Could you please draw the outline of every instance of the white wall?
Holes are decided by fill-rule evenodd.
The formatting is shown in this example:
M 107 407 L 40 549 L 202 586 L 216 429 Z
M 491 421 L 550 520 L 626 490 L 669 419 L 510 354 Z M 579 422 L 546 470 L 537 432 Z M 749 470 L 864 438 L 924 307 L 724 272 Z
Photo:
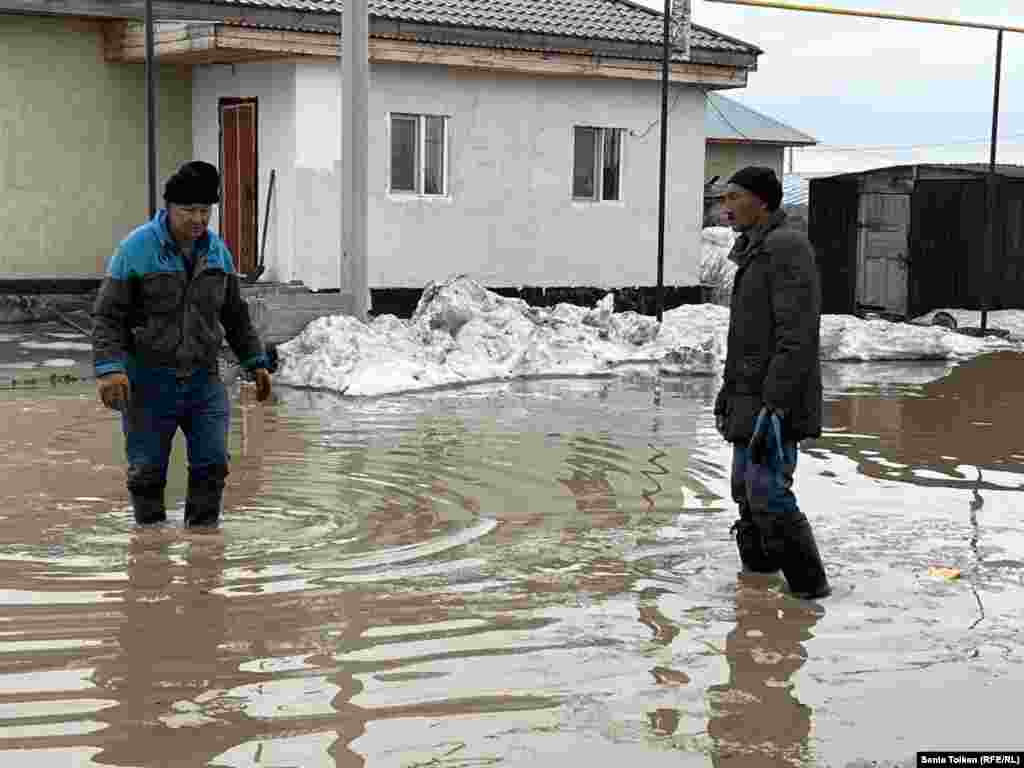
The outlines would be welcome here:
M 455 273 L 467 273 L 489 285 L 652 285 L 656 283 L 659 125 L 647 130 L 660 114 L 660 86 L 655 82 L 520 77 L 426 65 L 376 64 L 371 66 L 370 135 L 369 283 L 371 287 L 417 287 Z M 193 123 L 197 157 L 218 163 L 217 98 L 228 96 L 259 98 L 260 234 L 262 238 L 266 183 L 271 167 L 279 171 L 272 210 L 265 279 L 301 280 L 315 290 L 350 287 L 340 285 L 340 78 L 337 61 L 196 67 Z M 695 88 L 675 86 L 670 98 L 676 107 L 670 116 L 669 183 L 665 270 L 665 284 L 695 285 L 697 281 L 704 160 L 704 101 Z M 449 197 L 442 199 L 411 199 L 388 194 L 390 111 L 449 115 Z M 623 148 L 622 203 L 576 203 L 571 200 L 573 126 L 592 125 L 628 129 Z
M 257 98 L 258 228 L 257 247 L 262 248 L 264 224 L 267 214 L 266 204 L 271 170 L 277 171 L 267 230 L 266 279 L 286 281 L 302 278 L 302 270 L 294 260 L 294 175 L 296 148 L 296 109 L 295 64 L 274 62 L 233 65 L 197 65 L 193 70 L 193 138 L 195 158 L 220 166 L 218 102 L 220 98 Z M 219 207 L 215 207 L 211 227 L 219 232 Z
M 371 287 L 417 287 L 455 273 L 467 273 L 489 285 L 652 285 L 656 283 L 659 126 L 641 138 L 627 136 L 623 148 L 623 203 L 575 204 L 571 199 L 573 126 L 578 125 L 617 127 L 643 133 L 660 114 L 660 87 L 655 83 L 517 77 L 423 65 L 376 64 L 371 67 L 370 144 L 369 278 Z M 314 262 L 309 276 L 318 284 L 337 280 L 340 233 L 337 174 L 340 153 L 339 78 L 336 62 L 297 64 L 299 186 L 296 225 L 299 236 L 316 231 L 318 240 L 329 244 L 325 251 L 307 254 Z M 671 122 L 665 276 L 666 284 L 696 284 L 704 156 L 703 96 L 695 89 L 682 87 Z M 388 116 L 391 111 L 450 115 L 449 199 L 408 199 L 388 194 L 389 141 Z
M 340 187 L 341 120 L 340 116 L 341 86 L 340 70 L 336 61 L 314 61 L 297 64 L 295 74 L 297 114 L 296 130 L 295 207 L 295 231 L 294 248 L 302 268 L 302 280 L 313 290 L 340 288 L 341 218 Z

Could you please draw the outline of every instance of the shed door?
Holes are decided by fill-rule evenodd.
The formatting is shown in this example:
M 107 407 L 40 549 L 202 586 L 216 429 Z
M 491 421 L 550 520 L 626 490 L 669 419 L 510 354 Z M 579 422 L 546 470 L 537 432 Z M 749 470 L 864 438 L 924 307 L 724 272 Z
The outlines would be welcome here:
M 907 256 L 911 206 L 909 194 L 863 194 L 860 203 L 858 262 L 858 303 L 863 306 L 876 308 L 895 314 L 906 315 L 908 307 L 907 296 Z
M 257 119 L 257 104 L 255 99 L 236 99 L 222 98 L 220 102 L 222 191 L 220 233 L 233 255 L 238 271 L 242 274 L 253 274 L 257 265 L 257 145 L 256 141 Z

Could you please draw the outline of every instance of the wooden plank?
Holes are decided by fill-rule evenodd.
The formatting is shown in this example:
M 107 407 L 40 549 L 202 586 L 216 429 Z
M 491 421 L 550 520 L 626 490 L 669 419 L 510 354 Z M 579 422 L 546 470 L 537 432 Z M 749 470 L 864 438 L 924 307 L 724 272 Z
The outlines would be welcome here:
M 655 81 L 660 79 L 660 66 L 656 61 L 600 57 L 588 50 L 576 47 L 556 52 L 548 50 L 519 50 L 426 43 L 412 39 L 412 33 L 390 33 L 382 37 L 371 37 L 370 46 L 370 62 L 437 64 L 460 68 L 567 77 L 590 77 Z M 338 58 L 338 38 L 334 33 L 298 32 L 219 25 L 212 36 L 206 25 L 191 25 L 185 30 L 167 31 L 158 36 L 157 56 L 183 60 L 192 51 L 210 49 Z M 671 82 L 740 88 L 747 83 L 746 70 L 728 66 L 692 62 L 671 64 L 670 78 Z M 120 51 L 116 50 L 118 37 L 114 32 L 107 54 L 108 60 L 134 62 L 144 60 L 144 37 L 136 31 L 122 30 L 120 34 Z
M 625 60 L 603 60 L 588 54 L 573 54 L 448 46 L 404 40 L 371 38 L 369 45 L 370 60 L 374 63 L 409 63 L 438 64 L 453 67 L 556 76 L 660 80 L 660 69 L 656 63 Z M 290 54 L 337 57 L 337 42 L 329 36 L 310 33 L 284 33 L 255 30 L 242 31 L 225 27 L 218 31 L 217 45 L 234 49 L 272 51 Z M 701 64 L 676 63 L 671 66 L 670 78 L 672 82 L 727 86 L 741 86 L 746 84 L 746 72 L 732 68 Z
M 478 29 L 459 28 L 437 24 L 424 24 L 373 17 L 370 21 L 370 36 L 413 31 L 419 39 L 451 44 L 458 41 L 477 43 L 492 47 L 528 47 L 547 50 L 585 48 L 596 54 L 659 61 L 661 46 L 654 43 L 587 40 L 540 34 Z M 320 30 L 337 34 L 341 31 L 341 15 L 335 11 L 303 11 L 261 6 L 179 0 L 152 0 L 153 16 L 164 21 L 181 20 L 235 23 L 255 27 Z M 0 13 L 32 15 L 142 20 L 145 15 L 145 0 L 0 0 Z M 691 61 L 744 68 L 756 68 L 757 56 L 751 53 L 717 51 L 693 48 Z
M 372 62 L 390 62 L 440 64 L 454 67 L 504 71 L 543 75 L 579 77 L 597 77 L 648 80 L 660 80 L 660 67 L 652 62 L 602 59 L 589 55 L 432 45 L 391 40 L 370 39 L 370 58 Z M 744 85 L 746 81 L 746 73 L 732 68 L 707 65 L 678 63 L 671 66 L 670 81 L 675 82 L 730 86 Z

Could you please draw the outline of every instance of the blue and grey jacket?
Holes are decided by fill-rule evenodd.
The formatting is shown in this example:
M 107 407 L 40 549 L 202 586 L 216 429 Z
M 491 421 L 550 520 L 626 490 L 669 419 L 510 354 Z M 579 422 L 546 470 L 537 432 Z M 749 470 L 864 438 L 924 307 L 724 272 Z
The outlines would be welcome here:
M 96 376 L 127 370 L 129 365 L 176 369 L 182 376 L 204 367 L 217 371 L 217 356 L 225 337 L 233 352 L 247 370 L 269 365 L 263 345 L 252 324 L 229 249 L 217 235 L 208 231 L 194 246 L 191 261 L 194 266 L 190 279 L 185 259 L 167 228 L 166 211 L 162 210 L 148 223 L 137 228 L 120 243 L 112 258 L 94 305 L 93 351 Z

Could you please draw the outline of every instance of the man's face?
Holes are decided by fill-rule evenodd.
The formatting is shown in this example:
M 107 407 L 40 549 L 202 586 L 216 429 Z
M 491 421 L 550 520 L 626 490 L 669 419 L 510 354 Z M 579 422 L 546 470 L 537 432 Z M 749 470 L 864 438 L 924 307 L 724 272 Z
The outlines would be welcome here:
M 203 204 L 187 205 L 169 204 L 168 209 L 168 224 L 172 235 L 177 242 L 192 242 L 203 236 L 206 232 L 209 224 L 212 206 Z
M 744 231 L 754 226 L 767 211 L 766 204 L 758 197 L 748 190 L 731 182 L 727 187 L 723 203 L 726 221 L 735 231 Z

